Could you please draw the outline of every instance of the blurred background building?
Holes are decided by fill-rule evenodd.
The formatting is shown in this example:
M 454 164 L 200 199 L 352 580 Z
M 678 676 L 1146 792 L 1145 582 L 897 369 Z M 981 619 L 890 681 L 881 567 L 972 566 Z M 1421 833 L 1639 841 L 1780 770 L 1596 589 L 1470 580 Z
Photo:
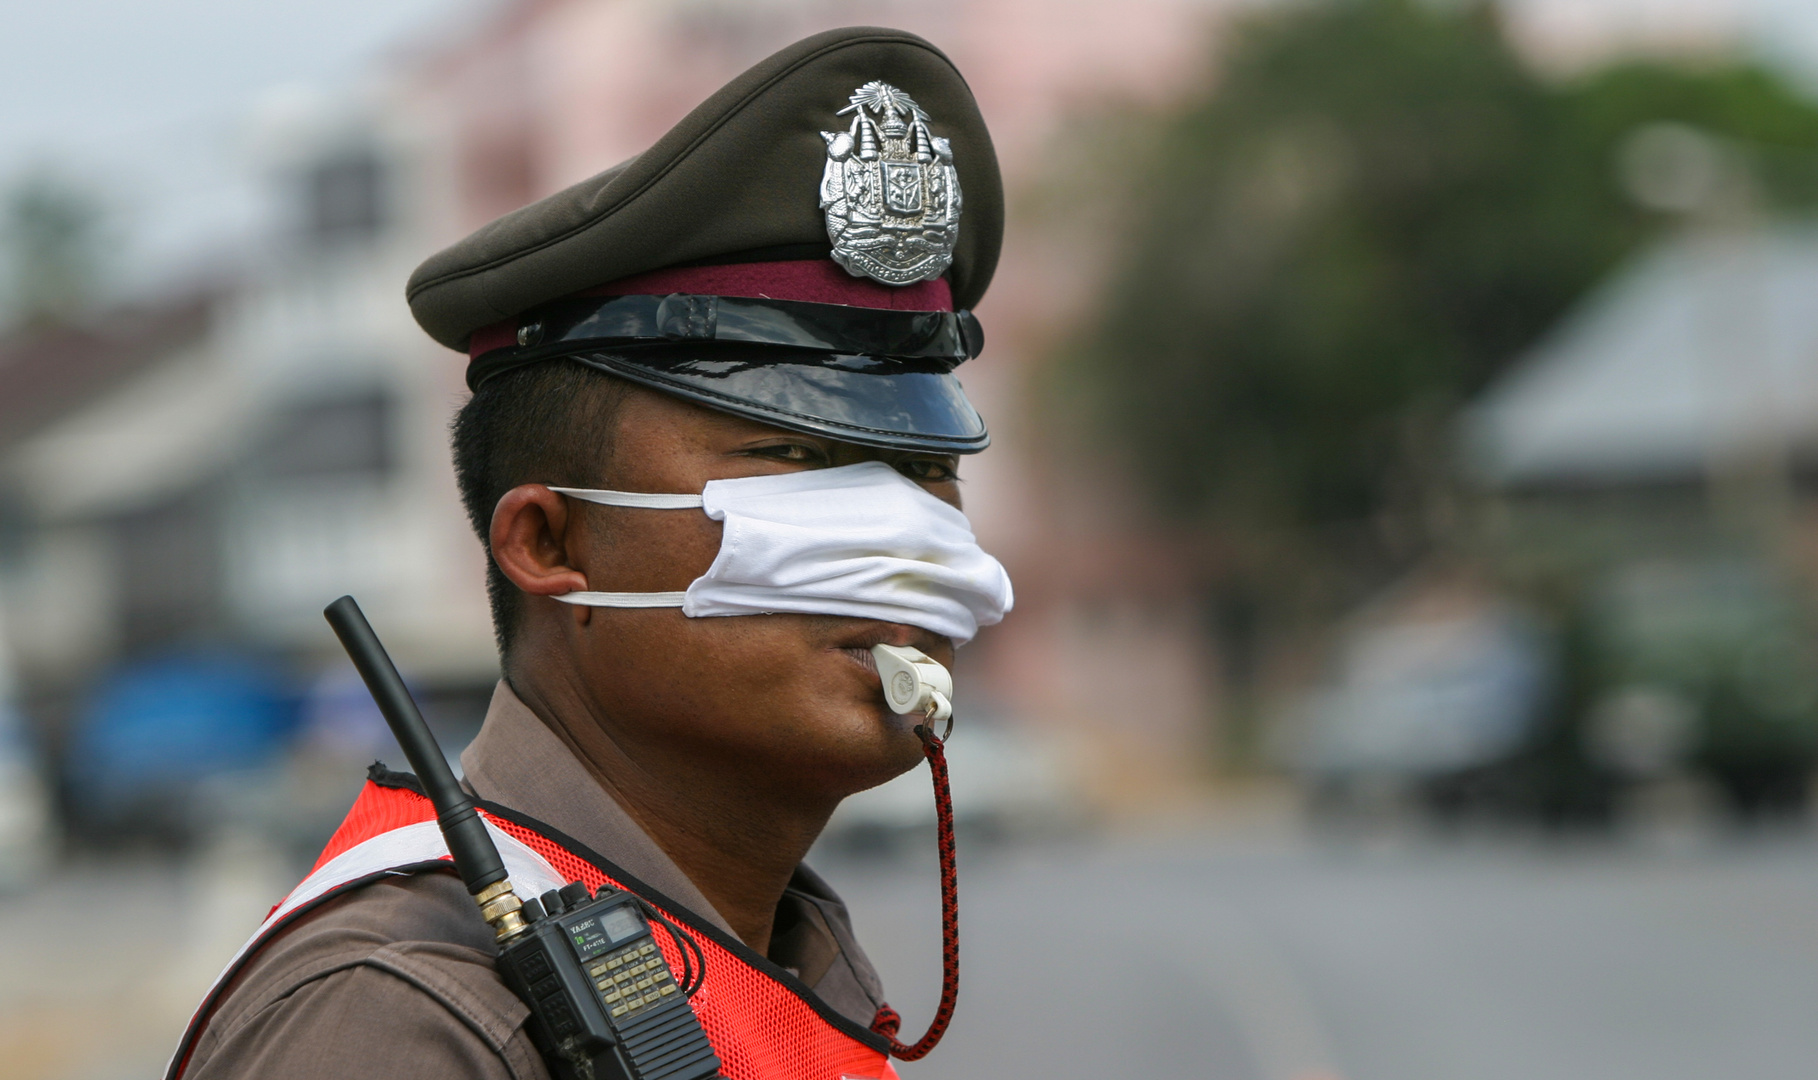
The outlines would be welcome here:
M 446 424 L 463 391 L 460 360 L 425 339 L 399 301 L 401 283 L 421 257 L 497 216 L 637 153 L 736 71 L 829 20 L 817 4 L 505 3 L 387 63 L 360 85 L 274 95 L 253 117 L 254 168 L 276 196 L 267 230 L 178 290 L 154 289 L 117 307 L 28 320 L 9 347 L 4 462 L 18 548 L 6 572 L 8 602 L 42 622 L 14 645 L 22 693 L 73 787 L 114 792 L 141 783 L 159 808 L 175 807 L 162 785 L 250 764 L 299 740 L 315 694 L 336 692 L 339 662 L 319 623 L 324 597 L 360 595 L 401 664 L 442 711 L 455 741 L 477 721 L 497 674 L 482 586 L 480 550 L 458 505 L 446 452 Z M 1126 730 L 1105 744 L 1134 776 L 1194 776 L 1206 721 L 1206 673 L 1177 625 L 1190 611 L 1157 618 L 1118 584 L 1145 560 L 1111 558 L 1126 527 L 1107 516 L 1103 540 L 1058 527 L 1018 432 L 1030 369 L 1052 330 L 1051 292 L 1071 283 L 1014 243 L 990 308 L 994 359 L 968 382 L 998 431 L 998 450 L 971 475 L 979 529 L 1019 575 L 1021 629 L 975 649 L 980 712 L 1035 717 L 1085 738 L 1103 735 L 1113 712 Z M 1049 146 L 1072 101 L 1167 100 L 1203 67 L 1199 4 L 1158 0 L 1136 18 L 1082 2 L 1065 18 L 1013 5 L 943 4 L 842 11 L 947 40 L 992 112 L 1010 185 L 1023 187 L 1055 171 Z M 87 762 L 139 725 L 169 733 L 171 717 L 135 718 L 114 684 L 176 679 L 208 699 L 223 665 L 239 665 L 272 696 L 270 728 L 238 758 L 210 759 L 217 732 L 200 732 L 170 778 L 89 775 Z M 1078 619 L 1069 565 L 1093 563 L 1099 608 L 1140 607 Z M 1103 255 L 1088 247 L 1071 258 L 1072 277 L 1090 277 Z M 598 57 L 614 41 L 641 43 L 608 65 Z M 1151 591 L 1168 592 L 1165 567 L 1146 567 Z M 135 751 L 119 768 L 163 770 Z M 123 816 L 149 825 L 143 805 Z
M 464 364 L 414 327 L 401 288 L 417 261 L 488 220 L 636 154 L 740 69 L 818 28 L 869 21 L 918 31 L 954 56 L 993 125 L 1010 197 L 1005 259 L 981 312 L 991 348 L 962 374 L 996 441 L 965 467 L 969 516 L 1017 582 L 1018 611 L 960 657 L 970 727 L 955 746 L 957 801 L 976 842 L 1067 833 L 1092 820 L 1152 846 L 1068 849 L 1067 859 L 1133 883 L 1157 925 L 1206 922 L 1174 984 L 1132 961 L 1137 995 L 1214 1003 L 1156 1035 L 1136 1013 L 1110 1024 L 1154 1070 L 1266 1078 L 1453 1076 L 1494 1056 L 1495 1038 L 1422 1052 L 1423 1021 L 1381 1013 L 1346 980 L 1398 967 L 1333 935 L 1347 911 L 1406 910 L 1360 882 L 1288 860 L 1233 873 L 1178 832 L 1292 803 L 1342 832 L 1425 820 L 1527 834 L 1800 824 L 1818 757 L 1818 224 L 1818 13 L 1768 0 L 1322 0 L 1306 3 L 1223 0 L 411 0 L 284 15 L 143 13 L 92 0 L 106 66 L 75 83 L 52 69 L 79 30 L 49 14 L 9 14 L 39 47 L 13 74 L 23 106 L 0 111 L 0 237 L 7 328 L 0 340 L 0 889 L 21 890 L 34 919 L 80 916 L 82 894 L 128 867 L 158 917 L 176 921 L 158 977 L 103 1001 L 71 981 L 0 995 L 0 1058 L 26 1076 L 149 1076 L 200 986 L 334 827 L 372 758 L 398 756 L 319 615 L 342 592 L 359 596 L 452 754 L 474 733 L 497 674 L 478 546 L 460 509 L 445 446 Z M 981 886 L 984 983 L 1044 952 L 1045 931 L 1010 916 L 1062 881 L 1007 854 Z M 923 777 L 914 774 L 842 807 L 831 852 L 912 850 L 928 819 Z M 1047 1046 L 998 1057 L 988 1032 L 958 1036 L 949 1075 L 1096 1074 L 1098 1058 L 1067 1041 L 1085 1004 L 1060 1000 Z M 1704 1075 L 1692 1023 L 1646 1028 L 1651 1076 Z M 1580 924 L 1499 923 L 1468 873 L 1454 891 L 1484 934 L 1574 941 Z M 1778 1003 L 1818 1004 L 1818 986 L 1766 962 L 1749 1017 L 1773 1032 Z M 850 883 L 859 912 L 901 913 L 894 869 Z M 1409 966 L 1395 1000 L 1444 1011 L 1445 975 Z M 119 1036 L 72 1051 L 73 1015 L 108 1005 Z M 1503 1052 L 1512 1075 L 1584 1072 L 1586 1059 Z M 1764 1063 L 1818 1048 L 1763 1036 Z M 30 972 L 57 970 L 49 943 L 23 957 Z M 1537 1000 L 1576 968 L 1534 979 Z

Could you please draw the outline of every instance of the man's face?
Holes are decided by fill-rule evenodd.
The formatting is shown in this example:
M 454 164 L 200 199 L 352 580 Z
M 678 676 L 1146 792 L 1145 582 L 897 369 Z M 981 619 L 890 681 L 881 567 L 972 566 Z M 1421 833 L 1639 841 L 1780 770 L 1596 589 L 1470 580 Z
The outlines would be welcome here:
M 897 716 L 886 708 L 869 648 L 878 643 L 914 646 L 946 666 L 953 662 L 951 640 L 911 626 L 846 617 L 787 614 L 689 618 L 676 609 L 574 609 L 533 598 L 563 623 L 576 676 L 600 730 L 636 761 L 655 755 L 740 776 L 760 786 L 775 785 L 777 797 L 833 801 L 898 775 L 921 758 L 912 718 Z M 698 494 L 709 481 L 885 461 L 943 501 L 960 506 L 955 458 L 945 455 L 868 448 L 788 431 L 693 405 L 659 393 L 632 387 L 621 404 L 608 484 L 619 491 Z M 562 541 L 572 565 L 586 573 L 588 590 L 623 592 L 683 591 L 708 568 L 718 554 L 722 525 L 699 511 L 603 507 L 572 500 Z

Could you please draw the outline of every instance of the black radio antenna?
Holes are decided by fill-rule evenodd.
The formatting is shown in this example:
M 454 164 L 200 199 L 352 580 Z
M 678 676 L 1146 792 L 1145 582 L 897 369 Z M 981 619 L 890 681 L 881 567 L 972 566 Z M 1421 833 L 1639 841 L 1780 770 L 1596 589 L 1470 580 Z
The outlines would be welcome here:
M 368 688 L 437 813 L 437 821 L 458 873 L 502 942 L 526 928 L 498 850 L 477 811 L 474 799 L 461 787 L 395 667 L 354 598 L 346 594 L 325 608 L 324 614 Z

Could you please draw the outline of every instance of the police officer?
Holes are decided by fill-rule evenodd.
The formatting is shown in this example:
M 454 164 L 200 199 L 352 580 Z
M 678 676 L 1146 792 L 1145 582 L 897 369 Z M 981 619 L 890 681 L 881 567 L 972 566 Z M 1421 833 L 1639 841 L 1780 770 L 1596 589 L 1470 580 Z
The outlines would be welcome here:
M 464 503 L 489 554 L 488 585 L 504 672 L 481 732 L 462 757 L 466 781 L 502 828 L 565 879 L 589 874 L 641 894 L 702 943 L 708 970 L 695 1005 L 728 1078 L 887 1076 L 892 1014 L 838 896 L 800 861 L 842 798 L 905 772 L 924 756 L 914 720 L 886 709 L 872 646 L 898 645 L 950 666 L 953 648 L 1010 607 L 1009 580 L 975 544 L 959 510 L 958 457 L 986 448 L 987 430 L 951 372 L 983 346 L 971 308 L 985 292 L 999 252 L 1003 196 L 991 142 L 968 87 L 943 53 L 907 32 L 858 27 L 818 34 L 777 53 L 726 85 L 641 156 L 488 225 L 422 264 L 407 288 L 413 315 L 435 340 L 468 353 L 471 397 L 453 424 L 454 459 Z M 406 777 L 378 769 L 313 874 L 279 907 L 201 1007 L 171 1065 L 172 1078 L 541 1077 L 548 1073 L 525 1029 L 526 1008 L 495 974 L 492 935 L 457 879 L 422 845 L 426 808 Z

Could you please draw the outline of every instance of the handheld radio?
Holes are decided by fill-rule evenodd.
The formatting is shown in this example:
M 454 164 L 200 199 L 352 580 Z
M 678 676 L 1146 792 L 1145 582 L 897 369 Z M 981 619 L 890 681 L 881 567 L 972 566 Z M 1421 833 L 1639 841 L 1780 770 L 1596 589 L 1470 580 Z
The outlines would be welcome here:
M 692 937 L 634 894 L 603 886 L 596 895 L 581 880 L 522 902 L 513 892 L 505 867 L 471 796 L 461 787 L 396 670 L 352 596 L 342 596 L 324 613 L 364 680 L 433 805 L 456 869 L 495 934 L 499 949 L 497 967 L 505 982 L 530 1010 L 529 1031 L 554 1076 L 566 1080 L 698 1080 L 718 1076 L 720 1063 L 689 1001 L 705 973 L 704 957 Z M 678 980 L 655 942 L 652 919 L 670 935 L 683 957 L 683 977 Z

